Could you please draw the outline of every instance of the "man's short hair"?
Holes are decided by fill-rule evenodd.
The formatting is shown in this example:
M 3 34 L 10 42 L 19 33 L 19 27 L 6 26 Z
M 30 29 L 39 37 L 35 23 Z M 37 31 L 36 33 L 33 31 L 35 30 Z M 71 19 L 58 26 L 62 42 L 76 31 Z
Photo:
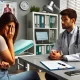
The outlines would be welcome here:
M 75 18 L 76 21 L 77 15 L 77 14 L 75 10 L 70 8 L 68 8 L 63 10 L 59 13 L 63 16 L 63 15 L 67 15 L 70 19 Z

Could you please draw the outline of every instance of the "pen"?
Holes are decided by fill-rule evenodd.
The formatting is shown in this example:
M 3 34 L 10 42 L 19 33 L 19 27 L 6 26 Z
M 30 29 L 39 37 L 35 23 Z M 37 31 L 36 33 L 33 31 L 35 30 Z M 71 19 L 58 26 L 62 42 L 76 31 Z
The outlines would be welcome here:
M 66 66 L 65 64 L 59 63 L 58 62 L 59 65 Z

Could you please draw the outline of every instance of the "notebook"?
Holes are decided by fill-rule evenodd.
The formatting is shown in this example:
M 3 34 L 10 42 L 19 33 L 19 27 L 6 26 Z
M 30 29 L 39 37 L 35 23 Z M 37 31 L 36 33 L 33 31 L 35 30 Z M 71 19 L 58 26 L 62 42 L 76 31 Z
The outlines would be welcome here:
M 66 63 L 62 61 L 58 60 L 53 60 L 55 61 L 41 61 L 39 62 L 49 70 L 57 70 L 68 69 L 72 69 L 76 67 L 69 65 Z
M 14 48 L 15 56 L 22 54 L 22 53 L 30 48 L 34 45 L 32 40 L 28 40 L 23 39 L 16 41 L 14 44 Z

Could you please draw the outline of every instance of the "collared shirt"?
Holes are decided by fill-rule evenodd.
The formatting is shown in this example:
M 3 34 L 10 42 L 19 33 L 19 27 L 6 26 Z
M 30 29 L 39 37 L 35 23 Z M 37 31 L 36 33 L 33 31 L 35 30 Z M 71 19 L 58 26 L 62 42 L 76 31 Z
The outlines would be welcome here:
M 73 34 L 75 30 L 75 29 L 76 25 L 70 33 L 66 31 L 67 32 L 67 36 L 68 48 Z
M 75 30 L 77 26 L 76 25 L 70 33 L 66 31 L 67 36 L 67 40 L 68 46 L 68 48 L 72 37 L 72 35 L 73 35 Z M 67 57 L 64 55 L 62 59 L 63 60 L 67 61 Z M 69 51 L 68 50 L 68 55 L 70 55 Z

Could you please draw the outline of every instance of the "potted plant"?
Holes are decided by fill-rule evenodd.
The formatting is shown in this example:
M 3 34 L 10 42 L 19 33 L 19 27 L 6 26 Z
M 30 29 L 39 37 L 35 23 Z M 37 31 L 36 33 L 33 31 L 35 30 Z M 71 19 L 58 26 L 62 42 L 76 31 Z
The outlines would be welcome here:
M 30 11 L 31 12 L 35 11 L 35 6 L 31 6 Z
M 39 7 L 31 6 L 30 11 L 31 12 L 36 11 L 34 12 L 39 12 L 40 10 L 40 8 Z
M 35 11 L 38 12 L 40 11 L 40 8 L 39 7 L 35 7 Z

